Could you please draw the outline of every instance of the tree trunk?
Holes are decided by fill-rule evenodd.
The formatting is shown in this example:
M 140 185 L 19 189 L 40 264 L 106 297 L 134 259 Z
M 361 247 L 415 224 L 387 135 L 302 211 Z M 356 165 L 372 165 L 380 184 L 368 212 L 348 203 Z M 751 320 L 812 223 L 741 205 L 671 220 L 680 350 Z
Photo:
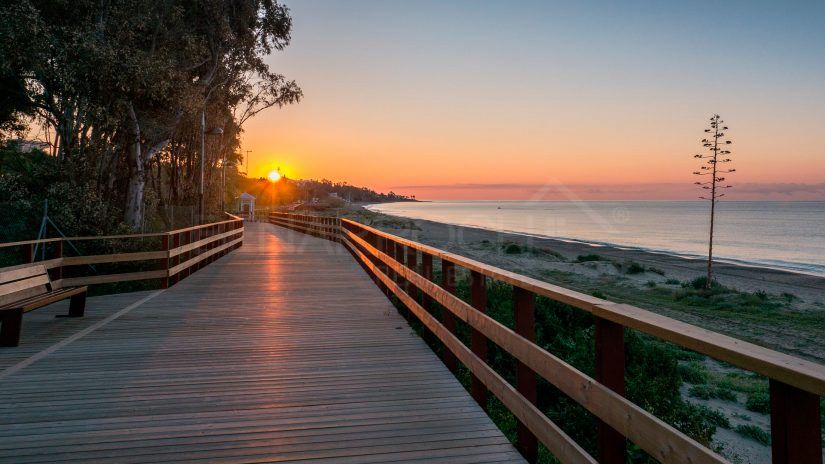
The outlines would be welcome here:
M 145 176 L 144 161 L 141 148 L 141 134 L 140 125 L 133 107 L 130 103 L 129 108 L 129 114 L 132 124 L 132 139 L 127 154 L 127 165 L 129 177 L 124 215 L 125 222 L 134 229 L 139 229 L 143 221 L 144 211 L 144 207 L 143 203 L 145 186 L 146 181 Z
M 129 173 L 129 177 L 124 215 L 125 222 L 134 229 L 139 229 L 142 223 L 144 215 L 144 194 L 146 181 L 145 176 L 144 164 L 141 155 L 141 148 L 139 140 L 135 140 L 131 145 L 127 158 Z
M 150 141 L 155 144 L 144 146 L 140 123 L 132 105 L 129 104 L 129 116 L 132 122 L 132 138 L 127 155 L 127 162 L 129 173 L 129 178 L 124 216 L 125 222 L 132 227 L 136 229 L 140 228 L 143 223 L 145 213 L 144 200 L 144 195 L 146 184 L 146 166 L 152 158 L 165 148 L 169 142 L 168 138 L 160 139 L 154 138 Z M 166 132 L 165 137 L 170 136 Z

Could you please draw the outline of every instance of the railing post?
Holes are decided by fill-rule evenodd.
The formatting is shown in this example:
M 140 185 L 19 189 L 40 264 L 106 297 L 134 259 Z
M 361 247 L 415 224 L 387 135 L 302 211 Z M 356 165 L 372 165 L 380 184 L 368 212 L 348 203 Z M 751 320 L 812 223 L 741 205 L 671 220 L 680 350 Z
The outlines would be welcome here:
M 204 237 L 204 229 L 199 227 L 196 231 L 195 240 L 198 241 L 202 240 Z M 196 249 L 196 256 L 203 254 L 204 248 L 203 244 L 200 244 Z M 204 261 L 200 261 L 194 265 L 194 271 L 196 272 L 201 269 Z
M 196 234 L 196 230 L 192 230 L 187 234 L 189 235 L 187 244 L 191 244 L 195 242 Z M 196 250 L 192 249 L 187 252 L 186 262 L 195 256 Z M 190 276 L 194 271 L 194 266 L 190 265 L 186 269 L 186 277 Z
M 212 225 L 209 229 L 209 238 L 212 239 L 212 237 L 216 236 L 218 232 L 218 225 Z M 218 243 L 214 239 L 210 241 L 207 251 L 211 251 L 217 247 Z M 206 261 L 210 264 L 217 260 L 218 256 L 216 254 L 212 254 Z
M 381 267 L 379 258 L 366 250 L 366 248 L 354 243 L 351 245 L 357 249 L 363 249 L 364 253 L 372 264 L 375 265 L 376 269 L 370 269 L 366 264 L 362 264 L 362 266 L 382 293 L 386 294 L 385 289 L 378 275 L 380 271 Z M 380 251 L 380 248 L 378 244 L 378 239 L 376 235 L 364 229 L 353 230 L 348 226 L 343 228 L 344 229 L 365 240 L 371 246 Z M 356 258 L 356 259 L 361 264 L 361 260 Z
M 477 271 L 471 271 L 471 303 L 474 308 L 482 313 L 486 313 L 487 300 L 486 283 L 486 277 Z M 479 357 L 483 362 L 487 363 L 487 338 L 480 332 L 474 328 L 471 328 L 471 349 L 475 355 Z M 486 411 L 488 398 L 486 386 L 476 376 L 471 374 L 471 395 L 482 408 Z
M 381 252 L 386 254 L 385 239 L 377 234 L 373 234 L 374 243 L 374 247 Z M 378 271 L 387 275 L 387 267 L 381 259 L 375 256 L 375 262 Z M 381 280 L 376 276 L 377 281 L 379 285 L 380 290 L 388 297 L 390 296 L 390 291 L 387 285 Z
M 62 260 L 63 253 L 63 240 L 61 239 L 55 242 L 55 249 L 52 256 L 53 258 Z M 62 261 L 61 263 L 53 269 L 53 276 L 52 280 L 61 280 L 63 276 L 63 270 Z
M 395 261 L 402 265 L 404 265 L 405 246 L 399 243 L 395 243 L 394 249 L 395 251 L 394 257 Z M 396 283 L 403 288 L 407 288 L 407 282 L 400 273 L 396 273 Z
M 389 253 L 387 247 L 387 241 L 384 237 L 376 235 L 375 238 L 375 247 L 381 252 L 389 256 Z M 390 276 L 389 272 L 386 265 L 379 259 L 377 259 L 376 263 L 379 271 L 383 273 L 388 276 Z M 391 294 L 388 286 L 381 281 L 381 285 L 380 287 L 384 294 L 389 298 L 390 294 Z
M 216 235 L 222 235 L 226 230 L 227 224 L 217 224 L 216 227 Z M 215 247 L 217 248 L 220 247 L 226 243 L 226 237 L 222 237 L 216 241 Z M 216 260 L 221 257 L 225 255 L 226 249 L 216 253 Z
M 819 396 L 770 378 L 771 441 L 773 464 L 822 464 L 821 418 Z
M 535 324 L 535 297 L 533 293 L 519 287 L 513 286 L 513 299 L 515 332 L 531 342 L 535 342 L 536 337 Z M 516 364 L 517 391 L 535 406 L 537 402 L 537 381 L 535 372 L 517 359 Z M 517 449 L 528 462 L 536 463 L 538 455 L 538 443 L 536 437 L 521 421 L 517 421 Z
M 417 265 L 417 250 L 410 246 L 406 246 L 406 266 L 414 272 L 418 272 Z M 411 296 L 415 299 L 417 299 L 413 293 L 417 293 L 417 287 L 414 286 L 410 280 L 406 280 L 406 290 L 407 294 Z
M 398 262 L 398 248 L 400 248 L 399 244 L 388 238 L 387 240 L 388 250 L 389 255 L 394 261 Z M 390 268 L 390 274 L 393 278 L 393 280 L 396 284 L 400 284 L 400 276 L 395 271 Z
M 172 250 L 181 246 L 182 238 L 182 233 L 172 233 Z M 170 266 L 172 267 L 177 266 L 180 262 L 180 253 L 174 257 L 171 258 Z M 171 276 L 170 286 L 176 284 L 180 279 L 180 271 L 173 276 Z
M 422 276 L 431 282 L 433 279 L 433 256 L 430 254 L 422 251 Z M 423 307 L 428 310 L 432 310 L 432 299 L 427 293 L 422 291 L 421 294 L 421 302 Z
M 164 234 L 162 237 L 162 242 L 161 246 L 163 250 L 167 252 L 166 257 L 162 260 L 163 268 L 166 272 L 166 277 L 162 278 L 161 287 L 165 289 L 169 287 L 169 277 L 168 273 L 170 266 L 170 260 L 168 252 L 170 248 L 169 234 Z
M 456 275 L 454 263 L 447 261 L 441 258 L 442 280 L 442 287 L 448 292 L 454 295 L 456 294 Z M 457 326 L 455 317 L 449 309 L 444 308 L 442 312 L 443 316 L 443 324 L 448 331 L 456 336 L 457 333 Z M 457 371 L 457 359 L 453 353 L 445 347 L 443 351 L 443 362 L 454 375 Z
M 625 396 L 625 363 L 624 330 L 623 326 L 608 320 L 596 317 L 595 326 L 596 370 L 596 380 L 620 395 Z M 626 452 L 626 438 L 604 422 L 598 421 L 598 456 L 600 464 L 623 464 L 627 461 Z
M 390 258 L 394 258 L 395 254 L 395 243 L 388 238 L 384 237 L 382 241 L 383 243 L 383 247 L 382 251 Z M 395 273 L 389 265 L 384 265 L 384 272 L 392 281 L 396 281 Z M 392 296 L 392 291 L 388 289 L 388 297 Z
M 221 233 L 228 234 L 221 241 L 221 246 L 228 244 L 231 241 L 230 234 L 232 223 L 227 222 L 221 226 Z M 221 254 L 221 256 L 228 254 L 230 250 L 227 247 Z
M 31 242 L 27 244 L 21 245 L 23 261 L 25 263 L 34 263 L 34 246 Z
M 208 252 L 215 248 L 215 244 L 212 238 L 215 234 L 215 226 L 213 225 L 208 227 L 207 232 L 207 236 L 206 238 L 210 239 L 210 240 L 206 247 L 205 251 Z M 204 268 L 205 267 L 210 264 L 215 260 L 215 256 L 211 255 L 210 257 L 205 260 Z

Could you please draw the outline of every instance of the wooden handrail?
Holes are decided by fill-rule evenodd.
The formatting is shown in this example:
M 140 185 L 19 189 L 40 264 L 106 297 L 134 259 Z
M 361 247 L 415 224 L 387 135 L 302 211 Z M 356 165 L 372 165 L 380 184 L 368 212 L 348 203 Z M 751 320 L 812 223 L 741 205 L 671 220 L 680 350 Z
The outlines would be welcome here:
M 26 263 L 2 269 L 6 270 L 29 266 L 35 259 L 31 251 L 34 244 L 57 243 L 57 257 L 50 251 L 48 259 L 36 262 L 45 266 L 54 277 L 53 281 L 57 289 L 61 286 L 88 285 L 117 282 L 161 279 L 163 288 L 173 284 L 243 244 L 243 220 L 237 216 L 226 213 L 230 219 L 223 221 L 159 233 L 104 236 L 42 239 L 0 244 L 0 248 L 17 246 L 25 248 Z M 63 256 L 63 240 L 109 240 L 143 238 L 147 237 L 161 237 L 162 250 L 78 256 Z M 63 268 L 99 264 L 138 262 L 149 262 L 161 261 L 161 269 L 131 272 L 63 278 Z
M 34 239 L 21 241 L 0 243 L 0 248 L 28 245 L 58 242 L 63 241 L 78 241 L 101 240 L 144 238 L 161 237 L 212 226 L 219 224 L 231 223 L 235 221 L 242 221 L 242 218 L 230 213 L 224 213 L 231 219 L 214 223 L 205 224 L 179 229 L 175 229 L 170 231 L 136 234 L 105 235 L 101 236 L 92 236 L 56 237 L 40 239 Z
M 519 376 L 538 374 L 600 419 L 598 442 L 601 462 L 625 462 L 625 436 L 660 461 L 685 463 L 726 462 L 722 458 L 624 398 L 624 357 L 614 354 L 624 352 L 623 328 L 633 329 L 770 378 L 773 462 L 778 463 L 821 463 L 821 449 L 819 397 L 825 395 L 825 367 L 817 364 L 701 328 L 629 305 L 615 303 L 524 276 L 378 230 L 351 220 L 284 213 L 270 213 L 270 223 L 343 243 L 388 296 L 395 295 L 445 346 L 445 364 L 454 356 L 470 370 L 473 378 L 473 397 L 482 403 L 488 389 L 519 419 L 519 435 L 528 445 L 519 444 L 519 450 L 529 459 L 535 459 L 535 443 L 530 438 L 537 438 L 563 462 L 589 462 L 590 456 L 582 456 L 577 445 L 545 417 L 536 417 L 529 398 L 535 398 L 535 382 L 520 382 L 515 388 L 503 382 L 486 362 L 486 351 L 468 348 L 456 338 L 453 317 L 463 321 L 479 336 L 478 344 L 490 340 L 512 356 L 519 365 Z M 526 329 L 523 324 L 514 331 L 484 314 L 484 300 L 475 305 L 476 290 L 484 291 L 487 277 L 513 286 L 515 306 L 533 310 L 532 300 L 538 295 L 584 310 L 596 318 L 597 377 L 591 378 L 533 343 L 535 337 L 532 316 Z M 470 271 L 474 304 L 468 304 L 454 295 L 454 265 Z M 422 298 L 437 302 L 445 309 L 442 323 L 434 318 L 413 296 L 420 289 Z M 432 282 L 432 261 L 435 256 L 441 260 L 444 282 L 440 285 Z
M 13 247 L 25 245 L 32 245 L 42 243 L 46 243 L 59 242 L 63 240 L 62 238 L 47 238 L 45 239 L 37 239 L 20 241 L 14 242 L 10 242 L 0 243 L 0 248 Z
M 465 302 L 374 248 L 362 238 L 345 229 L 346 243 L 352 247 L 353 242 L 372 255 L 377 257 L 395 272 L 418 287 L 464 322 L 484 335 L 514 357 L 522 362 L 595 415 L 615 428 L 658 459 L 667 462 L 694 463 L 707 462 L 724 462 L 706 448 L 566 363 Z
M 786 383 L 821 396 L 825 396 L 825 368 L 821 365 L 701 328 L 636 307 L 612 302 L 505 270 L 448 252 L 392 235 L 348 219 L 341 219 L 341 223 L 350 224 L 366 231 L 453 263 L 464 268 L 551 299 L 586 311 L 598 316 L 709 356 L 714 358 Z
M 570 437 L 540 411 L 537 407 L 526 400 L 504 379 L 485 362 L 477 356 L 441 324 L 408 294 L 390 277 L 384 273 L 360 250 L 344 237 L 343 243 L 408 307 L 424 325 L 442 341 L 474 375 L 480 378 L 513 413 L 531 429 L 554 454 L 564 462 L 579 463 L 593 463 L 597 462 Z M 382 253 L 388 262 L 393 260 Z

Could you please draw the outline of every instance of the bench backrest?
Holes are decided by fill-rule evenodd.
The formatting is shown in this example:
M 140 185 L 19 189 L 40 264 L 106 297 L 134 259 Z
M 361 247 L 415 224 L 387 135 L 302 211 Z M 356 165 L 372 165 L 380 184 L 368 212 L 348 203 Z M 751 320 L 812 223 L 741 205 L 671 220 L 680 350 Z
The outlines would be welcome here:
M 44 265 L 33 265 L 12 270 L 4 271 L 0 271 L 0 306 L 34 296 L 52 291 L 51 282 L 47 271 Z

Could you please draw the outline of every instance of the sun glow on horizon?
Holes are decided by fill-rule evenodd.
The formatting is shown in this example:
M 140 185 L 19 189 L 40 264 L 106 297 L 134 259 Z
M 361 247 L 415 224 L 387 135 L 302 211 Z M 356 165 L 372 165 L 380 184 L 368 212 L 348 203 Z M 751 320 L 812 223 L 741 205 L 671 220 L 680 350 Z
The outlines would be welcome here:
M 276 170 L 272 170 L 267 174 L 267 178 L 272 182 L 276 182 L 282 178 L 281 174 Z

